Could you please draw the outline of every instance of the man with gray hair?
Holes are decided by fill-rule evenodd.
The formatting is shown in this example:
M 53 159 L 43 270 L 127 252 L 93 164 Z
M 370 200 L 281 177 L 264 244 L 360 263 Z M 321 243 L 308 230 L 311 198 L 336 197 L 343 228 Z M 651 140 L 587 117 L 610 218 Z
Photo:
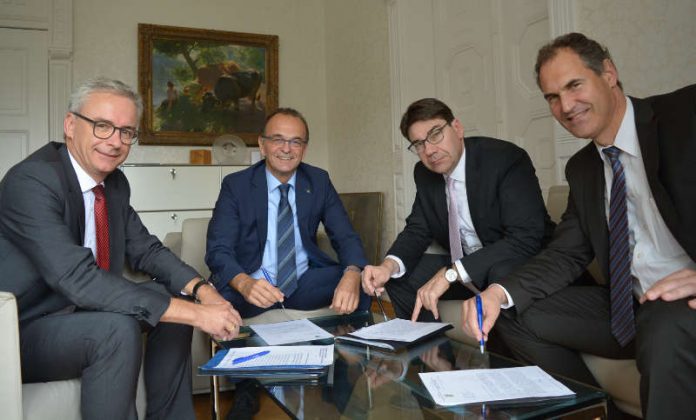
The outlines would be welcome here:
M 18 301 L 23 382 L 27 383 L 81 378 L 81 414 L 84 419 L 136 419 L 135 395 L 142 354 L 141 331 L 148 333 L 144 367 L 147 399 L 147 418 L 192 419 L 190 342 L 193 326 L 222 339 L 235 337 L 242 320 L 236 310 L 205 280 L 168 250 L 156 237 L 150 235 L 129 203 L 130 192 L 127 180 L 118 167 L 127 157 L 131 146 L 137 139 L 142 102 L 138 94 L 122 82 L 100 78 L 85 82 L 73 94 L 64 122 L 64 144 L 52 141 L 9 170 L 0 187 L 0 289 L 14 294 Z M 154 280 L 137 285 L 122 276 L 125 263 L 132 269 L 150 274 Z

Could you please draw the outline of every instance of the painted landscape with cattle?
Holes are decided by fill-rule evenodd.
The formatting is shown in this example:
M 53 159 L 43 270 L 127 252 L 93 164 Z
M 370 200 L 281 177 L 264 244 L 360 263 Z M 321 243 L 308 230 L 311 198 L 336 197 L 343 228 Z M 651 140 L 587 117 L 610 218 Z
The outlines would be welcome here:
M 145 94 L 146 109 L 144 121 L 149 140 L 159 144 L 208 144 L 217 136 L 228 133 L 238 134 L 249 144 L 254 144 L 256 135 L 262 129 L 266 113 L 277 108 L 277 37 L 271 36 L 146 25 L 140 25 L 141 32 L 146 32 L 146 36 L 140 39 L 141 46 L 140 59 L 145 62 L 145 70 L 141 69 L 141 89 Z

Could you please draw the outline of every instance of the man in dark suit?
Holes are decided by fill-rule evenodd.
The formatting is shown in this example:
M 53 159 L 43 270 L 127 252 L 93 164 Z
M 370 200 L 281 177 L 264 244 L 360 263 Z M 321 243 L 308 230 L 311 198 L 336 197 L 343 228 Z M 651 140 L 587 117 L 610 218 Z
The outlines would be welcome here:
M 499 282 L 510 294 L 506 297 L 497 290 L 484 291 L 484 335 L 497 320 L 497 330 L 518 358 L 593 385 L 597 383 L 579 356 L 581 352 L 612 358 L 636 358 L 641 377 L 641 405 L 646 418 L 694 418 L 696 414 L 696 301 L 696 226 L 696 86 L 690 86 L 671 93 L 643 99 L 626 98 L 608 50 L 579 33 L 571 33 L 558 38 L 539 51 L 536 67 L 538 84 L 555 118 L 574 136 L 594 140 L 567 161 L 566 175 L 570 188 L 567 208 L 548 248 L 520 269 Z M 585 286 L 569 285 L 595 257 L 608 284 Z M 466 301 L 467 334 L 479 338 L 473 301 Z M 501 304 L 514 307 L 498 318 Z
M 461 283 L 483 289 L 538 252 L 545 237 L 549 237 L 554 227 L 547 214 L 531 160 L 524 150 L 508 142 L 484 137 L 464 137 L 464 128 L 447 105 L 436 99 L 418 100 L 409 106 L 401 121 L 400 130 L 410 144 L 409 149 L 418 155 L 421 161 L 415 166 L 414 174 L 417 190 L 416 198 L 404 229 L 398 236 L 381 266 L 366 266 L 363 275 L 363 288 L 368 293 L 381 292 L 385 285 L 398 317 L 426 321 L 438 318 L 437 303 L 439 298 L 460 299 L 473 295 Z M 433 240 L 449 251 L 449 255 L 424 254 Z M 422 307 L 432 312 L 420 312 Z
M 301 162 L 310 136 L 305 118 L 296 109 L 280 108 L 268 116 L 263 132 L 258 139 L 259 148 L 264 159 L 246 170 L 225 176 L 208 230 L 206 261 L 211 270 L 211 279 L 222 295 L 230 301 L 245 318 L 254 316 L 272 308 L 284 307 L 304 310 L 317 309 L 330 304 L 338 313 L 350 313 L 357 309 L 367 309 L 371 300 L 360 291 L 360 271 L 367 263 L 359 237 L 353 228 L 338 195 L 325 171 Z M 320 221 L 324 226 L 339 257 L 338 264 L 318 248 L 316 236 Z M 287 229 L 282 232 L 284 202 L 286 203 Z M 288 251 L 287 258 L 283 258 L 283 249 Z
M 73 94 L 64 123 L 65 144 L 53 142 L 41 148 L 9 171 L 0 185 L 0 289 L 13 293 L 18 301 L 23 382 L 29 383 L 81 378 L 81 414 L 84 419 L 136 419 L 135 396 L 142 355 L 141 329 L 148 332 L 144 366 L 147 398 L 147 418 L 194 419 L 191 391 L 190 342 L 193 325 L 221 338 L 235 337 L 241 322 L 240 314 L 190 267 L 184 264 L 147 231 L 130 205 L 128 181 L 117 167 L 127 158 L 130 147 L 137 139 L 142 103 L 138 94 L 123 83 L 107 79 L 94 79 L 83 84 Z M 156 281 L 136 284 L 123 277 L 124 264 L 151 275 Z M 174 297 L 182 294 L 194 296 L 201 304 Z

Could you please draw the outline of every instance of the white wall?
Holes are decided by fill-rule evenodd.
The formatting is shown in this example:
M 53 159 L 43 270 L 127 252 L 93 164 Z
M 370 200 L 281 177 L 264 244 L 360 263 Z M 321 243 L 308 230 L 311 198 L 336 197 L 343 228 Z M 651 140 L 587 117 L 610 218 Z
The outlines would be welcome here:
M 386 2 L 375 0 L 342 1 L 332 0 L 326 2 L 326 53 L 329 160 L 332 180 L 340 192 L 357 192 L 380 191 L 385 193 L 384 202 L 382 241 L 382 250 L 386 251 L 394 237 L 394 215 L 392 179 L 393 167 L 393 156 L 391 144 L 392 130 L 397 130 L 391 119 L 388 31 Z
M 317 0 L 206 0 L 202 1 L 184 0 L 123 0 L 119 1 L 101 0 L 73 0 L 74 14 L 74 65 L 73 79 L 76 84 L 87 78 L 102 75 L 118 78 L 137 87 L 137 23 L 144 23 L 279 35 L 279 106 L 292 106 L 303 112 L 309 122 L 312 135 L 312 143 L 305 158 L 308 162 L 327 169 L 329 162 L 327 132 L 326 76 L 324 2 Z M 189 147 L 159 146 L 138 146 L 132 149 L 128 163 L 187 163 Z
M 667 92 L 696 82 L 696 0 L 576 0 L 577 22 L 578 30 L 597 40 L 608 47 L 618 68 L 620 78 L 627 94 L 640 97 Z

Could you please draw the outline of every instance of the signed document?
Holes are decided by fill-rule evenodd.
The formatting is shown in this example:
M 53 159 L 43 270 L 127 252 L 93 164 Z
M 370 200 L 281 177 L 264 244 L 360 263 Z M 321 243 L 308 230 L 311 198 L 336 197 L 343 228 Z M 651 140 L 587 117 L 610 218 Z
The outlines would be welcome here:
M 421 379 L 436 404 L 443 406 L 449 406 L 465 404 L 515 400 L 518 401 L 547 399 L 571 396 L 576 394 L 537 366 L 526 366 L 513 368 L 487 369 L 464 370 L 440 372 L 418 373 Z

